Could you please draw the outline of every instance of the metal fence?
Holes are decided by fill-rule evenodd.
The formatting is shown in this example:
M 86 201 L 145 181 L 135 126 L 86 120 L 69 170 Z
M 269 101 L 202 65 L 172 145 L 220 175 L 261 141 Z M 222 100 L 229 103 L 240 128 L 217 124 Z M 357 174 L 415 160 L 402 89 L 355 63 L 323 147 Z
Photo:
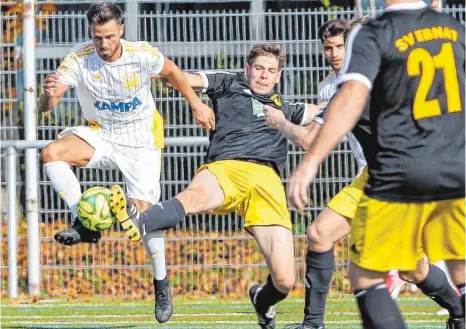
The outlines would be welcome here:
M 147 12 L 139 5 L 125 18 L 128 26 L 127 36 L 149 41 L 185 70 L 221 69 L 238 72 L 244 67 L 245 57 L 252 45 L 264 41 L 280 43 L 288 55 L 279 90 L 287 100 L 315 103 L 318 82 L 330 71 L 321 54 L 317 34 L 318 26 L 329 19 L 337 17 L 352 18 L 355 10 L 311 10 L 272 12 L 237 11 L 171 12 Z M 53 233 L 69 225 L 70 217 L 64 203 L 53 190 L 39 159 L 38 191 L 39 197 L 41 287 L 43 293 L 51 296 L 89 294 L 106 294 L 141 298 L 151 294 L 151 273 L 149 263 L 142 245 L 129 242 L 119 231 L 118 226 L 106 232 L 98 245 L 83 245 L 67 248 L 53 242 Z M 252 238 L 244 232 L 242 219 L 235 215 L 221 216 L 199 215 L 187 217 L 176 229 L 166 234 L 168 272 L 175 293 L 195 292 L 225 296 L 243 295 L 252 281 L 265 280 L 266 266 Z M 21 17 L 14 13 L 2 13 L 0 43 L 3 60 L 1 70 L 1 141 L 23 139 L 23 105 L 19 100 L 22 94 Z M 295 242 L 295 253 L 299 271 L 296 289 L 302 290 L 306 247 L 305 230 L 331 197 L 352 180 L 357 171 L 356 164 L 346 142 L 342 142 L 322 166 L 318 177 L 310 191 L 313 200 L 304 213 L 291 212 Z M 57 9 L 42 7 L 36 18 L 37 33 L 36 62 L 37 86 L 39 91 L 46 75 L 54 71 L 71 46 L 88 38 L 85 14 L 81 11 L 53 12 Z M 203 164 L 206 145 L 166 147 L 163 157 L 162 184 L 162 199 L 168 199 L 185 188 L 198 167 Z M 154 83 L 155 102 L 166 121 L 166 137 L 206 136 L 204 131 L 196 125 L 188 107 L 178 93 L 164 89 Z M 72 90 L 64 98 L 62 103 L 49 115 L 40 115 L 37 119 L 37 139 L 53 140 L 64 127 L 83 123 L 75 94 Z M 6 294 L 8 270 L 7 253 L 5 176 L 6 152 L 3 148 L 1 155 L 2 253 L 1 262 L 2 294 Z M 93 185 L 110 186 L 124 181 L 117 170 L 104 171 L 74 168 L 83 190 Z M 25 221 L 21 215 L 18 222 L 18 275 L 20 293 L 27 293 L 26 252 L 27 238 Z M 343 292 L 349 286 L 346 277 L 347 243 L 344 239 L 336 248 L 338 269 L 332 287 Z M 24 204 L 24 159 L 21 151 L 17 160 L 18 207 Z M 288 162 L 283 179 L 285 183 L 291 171 L 301 159 L 302 152 L 290 145 Z M 465 20 L 465 8 L 448 8 L 446 12 Z

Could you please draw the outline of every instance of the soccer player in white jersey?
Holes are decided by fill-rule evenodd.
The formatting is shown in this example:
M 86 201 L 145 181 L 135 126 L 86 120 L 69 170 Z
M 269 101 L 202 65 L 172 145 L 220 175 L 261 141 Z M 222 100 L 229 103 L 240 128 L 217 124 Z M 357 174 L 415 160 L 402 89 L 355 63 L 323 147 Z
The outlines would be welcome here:
M 353 134 L 347 136 L 351 148 L 357 160 L 360 173 L 351 184 L 342 189 L 327 205 L 308 229 L 307 233 L 309 249 L 306 258 L 305 297 L 304 319 L 302 323 L 285 326 L 290 329 L 325 329 L 324 321 L 325 303 L 335 266 L 334 253 L 334 243 L 349 234 L 351 229 L 350 222 L 354 217 L 359 204 L 367 178 L 366 162 L 361 147 Z M 345 20 L 338 19 L 324 23 L 319 30 L 319 37 L 323 45 L 323 49 L 326 60 L 333 67 L 333 72 L 320 83 L 318 90 L 318 100 L 322 109 L 307 128 L 295 125 L 285 119 L 282 113 L 270 107 L 264 108 L 265 118 L 268 124 L 283 132 L 291 142 L 305 150 L 307 150 L 323 123 L 323 116 L 326 104 L 336 91 L 336 78 L 342 66 L 345 55 L 345 31 L 361 20 L 355 20 L 348 24 Z M 427 277 L 425 272 L 426 264 L 421 260 L 418 269 L 400 274 L 404 279 L 415 283 L 422 291 L 451 312 L 460 310 L 461 306 L 455 297 L 455 292 L 449 284 L 446 275 L 436 268 L 429 267 Z M 370 137 L 364 132 L 366 128 L 362 124 L 358 131 L 359 138 L 366 143 Z
M 58 139 L 43 149 L 42 154 L 46 172 L 55 190 L 65 201 L 75 221 L 70 229 L 56 233 L 55 240 L 64 245 L 74 245 L 82 242 L 97 243 L 102 234 L 84 228 L 77 218 L 77 204 L 81 195 L 81 186 L 70 166 L 104 169 L 118 168 L 125 177 L 127 192 L 136 208 L 142 212 L 160 200 L 161 150 L 164 144 L 163 120 L 156 108 L 150 88 L 150 74 L 159 74 L 166 77 L 180 91 L 190 104 L 196 120 L 206 129 L 213 129 L 215 124 L 214 112 L 203 103 L 189 85 L 183 73 L 175 64 L 146 42 L 130 42 L 121 38 L 124 31 L 122 10 L 114 3 L 98 3 L 91 6 L 87 13 L 90 34 L 93 40 L 76 45 L 64 59 L 56 72 L 44 80 L 44 91 L 39 102 L 40 111 L 44 113 L 52 110 L 70 88 L 75 88 L 84 117 L 91 125 L 67 128 L 59 134 Z M 150 258 L 154 277 L 153 282 L 156 302 L 155 317 L 160 322 L 167 322 L 173 311 L 169 285 L 166 275 L 164 240 L 162 232 L 155 232 L 144 239 L 144 244 Z

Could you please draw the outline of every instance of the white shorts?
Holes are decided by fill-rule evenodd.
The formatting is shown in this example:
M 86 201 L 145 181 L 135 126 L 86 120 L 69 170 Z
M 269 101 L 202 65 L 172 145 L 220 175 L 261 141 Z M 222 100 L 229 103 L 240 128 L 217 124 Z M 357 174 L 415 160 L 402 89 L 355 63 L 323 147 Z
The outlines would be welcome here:
M 137 148 L 119 145 L 102 139 L 98 133 L 90 127 L 84 126 L 68 127 L 58 135 L 58 139 L 68 135 L 76 135 L 85 141 L 95 149 L 94 153 L 85 168 L 106 169 L 119 169 L 124 176 L 126 181 L 126 192 L 130 198 L 149 202 L 153 204 L 157 203 L 160 198 L 161 150 L 157 149 Z

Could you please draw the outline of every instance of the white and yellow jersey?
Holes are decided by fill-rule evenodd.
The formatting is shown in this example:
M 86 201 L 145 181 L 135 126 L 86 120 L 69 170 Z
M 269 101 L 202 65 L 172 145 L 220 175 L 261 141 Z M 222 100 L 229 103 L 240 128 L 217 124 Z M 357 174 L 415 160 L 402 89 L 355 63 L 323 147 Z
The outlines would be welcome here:
M 337 87 L 336 80 L 337 78 L 334 72 L 332 72 L 323 80 L 319 83 L 318 90 L 318 104 L 325 103 L 325 104 L 322 108 L 321 113 L 318 113 L 314 119 L 315 122 L 322 124 L 323 122 L 323 115 L 328 102 L 335 93 Z M 356 138 L 351 132 L 347 136 L 348 142 L 358 164 L 359 172 L 366 166 L 367 162 L 366 162 L 362 148 Z
M 85 119 L 95 128 L 102 139 L 125 146 L 155 149 L 163 148 L 163 120 L 156 108 L 150 88 L 150 74 L 160 74 L 164 64 L 164 56 L 146 42 L 131 42 L 121 39 L 122 55 L 116 62 L 106 62 L 98 56 L 91 41 L 81 43 L 72 48 L 70 52 L 63 60 L 57 71 L 61 82 L 72 87 L 76 88 L 77 96 Z

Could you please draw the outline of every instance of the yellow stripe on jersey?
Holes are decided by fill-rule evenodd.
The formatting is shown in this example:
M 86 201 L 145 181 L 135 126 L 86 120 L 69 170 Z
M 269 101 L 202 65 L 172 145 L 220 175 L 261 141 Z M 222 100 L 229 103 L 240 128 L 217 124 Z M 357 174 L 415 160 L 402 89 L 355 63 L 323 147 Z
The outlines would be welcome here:
M 57 70 L 57 73 L 58 75 L 63 74 L 68 71 L 69 68 L 72 64 L 77 58 L 77 56 L 75 52 L 70 52 L 69 54 L 65 56 Z
M 164 148 L 164 123 L 163 118 L 157 109 L 155 109 L 152 117 L 153 121 L 152 127 L 151 131 L 154 139 L 154 144 L 157 149 L 161 149 Z
M 160 53 L 153 47 L 147 42 L 137 43 L 132 43 L 126 42 L 125 45 L 125 50 L 129 52 L 147 52 L 157 57 L 160 57 Z
M 84 57 L 94 53 L 94 45 L 90 44 L 88 45 L 87 45 L 75 52 L 78 57 Z
M 92 130 L 96 130 L 100 129 L 100 126 L 97 121 L 91 120 L 87 120 L 90 125 L 90 126 Z

